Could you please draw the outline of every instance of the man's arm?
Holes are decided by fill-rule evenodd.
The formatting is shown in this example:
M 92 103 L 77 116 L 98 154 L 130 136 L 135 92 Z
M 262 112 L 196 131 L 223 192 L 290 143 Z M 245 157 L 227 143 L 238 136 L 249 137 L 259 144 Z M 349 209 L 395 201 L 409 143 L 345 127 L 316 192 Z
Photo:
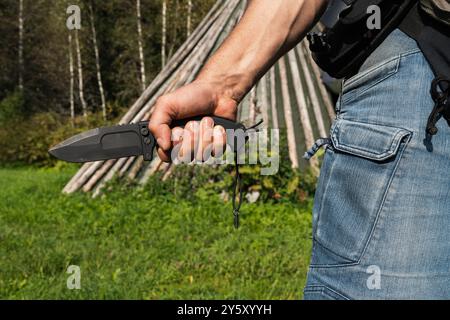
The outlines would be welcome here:
M 194 82 L 158 99 L 155 109 L 150 120 L 150 129 L 158 141 L 158 153 L 162 160 L 170 161 L 169 152 L 172 146 L 171 136 L 175 143 L 182 143 L 181 153 L 193 153 L 195 149 L 201 155 L 204 147 L 214 144 L 218 149 L 226 137 L 223 128 L 215 127 L 211 118 L 207 117 L 202 120 L 200 124 L 192 122 L 187 125 L 184 130 L 177 128 L 170 130 L 169 126 L 172 120 L 187 118 L 198 115 L 213 115 L 235 120 L 238 104 L 253 86 L 277 60 L 296 45 L 312 27 L 323 12 L 328 0 L 250 0 L 247 8 L 241 20 L 223 44 L 205 65 Z

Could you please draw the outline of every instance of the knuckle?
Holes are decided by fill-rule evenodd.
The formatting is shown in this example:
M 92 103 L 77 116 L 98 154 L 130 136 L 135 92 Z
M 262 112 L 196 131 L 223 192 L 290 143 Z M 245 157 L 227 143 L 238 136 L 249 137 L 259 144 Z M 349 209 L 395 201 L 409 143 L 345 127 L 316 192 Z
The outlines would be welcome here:
M 167 106 L 168 101 L 166 100 L 168 100 L 167 96 L 163 95 L 163 96 L 158 97 L 156 101 L 156 108 L 161 108 L 165 106 L 166 104 Z
M 150 121 L 148 126 L 149 130 L 153 133 L 156 133 L 158 128 L 158 125 L 152 121 Z

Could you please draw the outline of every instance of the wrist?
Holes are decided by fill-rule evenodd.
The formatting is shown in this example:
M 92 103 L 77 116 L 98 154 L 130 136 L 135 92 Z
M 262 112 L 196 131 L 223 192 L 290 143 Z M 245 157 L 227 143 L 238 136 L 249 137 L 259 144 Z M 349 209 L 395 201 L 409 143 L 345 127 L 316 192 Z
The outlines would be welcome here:
M 238 105 L 252 87 L 253 83 L 250 77 L 243 74 L 234 74 L 216 73 L 202 72 L 197 77 L 194 82 L 206 84 L 211 87 L 216 96 L 216 100 L 229 99 L 234 100 Z

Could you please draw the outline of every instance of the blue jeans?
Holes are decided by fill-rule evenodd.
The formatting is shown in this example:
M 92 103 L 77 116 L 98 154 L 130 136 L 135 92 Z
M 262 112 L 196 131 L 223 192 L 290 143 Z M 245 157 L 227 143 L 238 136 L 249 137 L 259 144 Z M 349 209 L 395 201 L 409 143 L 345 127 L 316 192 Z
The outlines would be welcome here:
M 434 75 L 415 41 L 396 29 L 367 60 L 358 74 L 344 82 L 341 96 L 336 108 L 337 116 L 332 126 L 318 184 L 313 211 L 313 248 L 307 283 L 304 291 L 305 299 L 450 299 L 450 128 L 443 118 L 437 124 L 438 134 L 430 139 L 426 137 L 426 122 L 434 104 L 429 92 Z

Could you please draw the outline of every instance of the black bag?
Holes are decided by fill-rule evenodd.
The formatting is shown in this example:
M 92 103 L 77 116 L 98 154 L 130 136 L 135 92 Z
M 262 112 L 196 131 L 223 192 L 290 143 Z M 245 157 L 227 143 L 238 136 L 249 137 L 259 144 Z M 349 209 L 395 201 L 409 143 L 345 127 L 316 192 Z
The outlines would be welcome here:
M 444 116 L 450 127 L 450 30 L 444 25 L 420 12 L 419 0 L 342 0 L 349 6 L 339 14 L 339 19 L 334 26 L 325 29 L 323 33 L 309 33 L 308 38 L 314 59 L 321 68 L 335 78 L 347 78 L 356 74 L 364 62 L 387 37 L 394 29 L 399 28 L 407 34 L 416 40 L 424 55 L 430 64 L 436 77 L 431 86 L 431 95 L 436 104 L 428 119 L 426 133 L 434 136 L 437 132 L 436 124 L 440 117 Z M 367 21 L 371 14 L 366 11 L 370 5 L 378 5 L 381 10 L 381 29 L 370 30 L 367 26 Z
M 429 117 L 427 124 L 427 133 L 434 136 L 437 132 L 436 124 L 440 116 L 444 117 L 450 127 L 450 56 L 450 30 L 446 25 L 442 24 L 423 13 L 417 3 L 410 11 L 399 27 L 404 32 L 416 40 L 424 55 L 430 64 L 436 77 L 433 82 L 431 88 L 431 96 L 435 102 L 435 106 Z
M 349 6 L 340 13 L 338 22 L 332 28 L 327 28 L 321 33 L 311 33 L 307 36 L 314 59 L 321 68 L 333 77 L 338 79 L 352 76 L 356 73 L 364 62 L 370 55 L 401 22 L 417 0 L 348 0 L 344 2 Z M 367 28 L 367 21 L 372 14 L 366 11 L 370 5 L 377 5 L 381 10 L 381 29 L 375 29 L 371 30 Z

